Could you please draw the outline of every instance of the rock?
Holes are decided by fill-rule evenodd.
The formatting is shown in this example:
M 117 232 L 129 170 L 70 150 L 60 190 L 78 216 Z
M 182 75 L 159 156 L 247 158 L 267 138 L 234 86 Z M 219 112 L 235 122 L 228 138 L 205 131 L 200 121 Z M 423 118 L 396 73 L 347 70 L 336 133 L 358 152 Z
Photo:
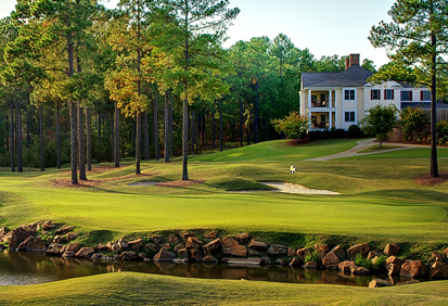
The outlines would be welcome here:
M 370 250 L 370 248 L 368 244 L 366 243 L 362 243 L 364 244 L 360 244 L 353 246 L 347 250 L 347 254 L 348 258 L 353 258 L 357 256 L 359 254 L 363 256 L 367 254 Z
M 436 261 L 430 268 L 428 275 L 430 278 L 435 279 L 443 279 L 448 278 L 448 265 L 445 263 L 438 261 Z
M 280 258 L 279 257 L 276 261 L 276 264 L 280 266 L 284 266 L 288 264 L 284 259 Z
M 63 253 L 62 257 L 75 257 L 75 252 L 72 252 L 68 251 Z
M 47 238 L 46 243 L 49 244 L 53 243 L 53 236 L 52 238 L 51 236 Z
M 327 244 L 316 244 L 315 246 L 315 250 L 317 254 L 318 254 L 320 258 L 322 258 L 327 254 L 330 249 L 329 245 Z
M 122 252 L 119 257 L 120 260 L 129 261 L 137 261 L 138 257 L 137 258 L 137 253 L 133 251 L 124 251 L 126 252 Z
M 185 242 L 187 242 L 188 238 L 193 237 L 194 235 L 194 233 L 190 232 L 185 232 L 180 234 L 181 239 Z
M 204 257 L 203 253 L 198 249 L 188 249 L 189 259 L 191 259 L 197 262 L 201 262 L 203 257 Z
M 235 238 L 236 241 L 241 244 L 246 244 L 248 241 L 249 243 L 250 237 L 249 233 L 238 233 Z
M 60 255 L 64 253 L 64 248 L 66 247 L 60 244 L 52 244 L 54 243 L 50 244 L 48 248 L 45 252 L 48 255 Z
M 249 244 L 248 247 L 254 249 L 258 251 L 267 251 L 269 247 L 269 244 L 268 244 L 254 240 L 255 239 L 252 239 Z
M 119 244 L 120 245 L 122 249 L 126 249 L 128 248 L 127 241 L 123 238 L 122 238 L 118 240 L 117 244 Z
M 426 274 L 426 268 L 422 261 L 420 260 L 406 260 L 402 265 L 400 271 L 400 276 L 405 277 L 411 278 L 424 277 Z
M 391 286 L 393 285 L 389 282 L 384 280 L 378 279 L 374 279 L 376 280 L 372 280 L 369 284 L 369 288 L 375 288 Z
M 209 231 L 211 232 L 206 232 L 204 236 L 207 239 L 216 239 L 216 238 L 218 234 L 218 232 L 216 231 Z
M 143 244 L 142 239 L 137 239 L 139 240 L 136 240 L 128 242 L 128 248 L 135 250 L 138 250 L 142 248 L 143 246 Z
M 0 244 L 0 252 L 3 252 L 6 248 L 6 246 L 2 244 Z
M 71 233 L 68 233 L 66 239 L 67 237 L 67 241 L 71 241 L 76 239 L 78 237 L 78 233 L 73 232 L 69 232 Z
M 446 262 L 446 256 L 437 252 L 434 252 L 432 255 L 432 257 L 435 261 Z
M 187 264 L 189 263 L 189 259 L 187 258 L 179 259 L 181 258 L 176 258 L 172 260 L 174 262 L 172 263 L 181 264 Z
M 34 240 L 34 237 L 32 236 L 30 236 L 27 238 L 19 244 L 17 248 L 15 248 L 15 251 L 26 251 L 26 248 L 28 244 Z M 13 248 L 12 250 L 14 250 Z
M 296 254 L 296 252 L 294 248 L 288 248 L 288 251 L 287 256 L 290 257 L 294 257 Z
M 247 256 L 251 257 L 252 256 L 257 256 L 261 254 L 255 250 L 250 248 L 246 248 L 247 250 Z
M 338 268 L 340 271 L 347 272 L 351 272 L 354 267 L 356 267 L 356 264 L 353 262 L 349 260 L 347 260 L 340 263 L 339 262 Z
M 380 259 L 381 258 L 377 256 L 372 259 L 371 260 L 371 261 L 373 265 L 377 265 L 377 263 Z
M 185 246 L 183 243 L 180 243 L 174 247 L 174 251 L 177 252 L 182 249 L 186 247 Z
M 148 263 L 152 261 L 151 260 L 150 258 L 144 258 L 143 261 L 144 262 Z M 174 261 L 174 260 L 173 259 L 173 261 Z
M 187 239 L 186 246 L 189 250 L 191 248 L 196 249 L 200 249 L 202 247 L 203 243 L 203 242 L 198 239 L 194 237 L 190 237 Z
M 413 284 L 420 283 L 420 281 L 416 280 L 411 280 L 409 281 L 398 283 L 397 282 L 396 286 L 408 285 Z
M 95 253 L 95 252 L 94 248 L 90 247 L 82 247 L 75 255 L 75 257 L 85 258 L 89 258 L 91 255 Z
M 167 250 L 171 251 L 172 249 L 171 245 L 168 243 L 166 243 L 162 245 L 161 248 L 165 248 L 163 249 Z
M 301 267 L 304 269 L 316 269 L 318 268 L 318 264 L 317 263 L 313 261 L 310 261 L 306 263 Z
M 303 248 L 296 250 L 296 254 L 300 259 L 305 260 L 305 257 L 310 254 L 312 253 L 308 250 L 309 249 Z
M 268 249 L 267 254 L 272 255 L 278 256 L 279 255 L 287 255 L 287 251 L 288 251 L 286 247 L 282 245 L 275 244 L 271 244 Z
M 101 253 L 95 253 L 91 255 L 90 259 L 95 259 L 102 260 L 103 256 Z
M 303 263 L 304 262 L 300 259 L 296 257 L 295 257 L 287 264 L 291 267 L 300 267 Z
M 326 268 L 331 269 L 338 269 L 338 265 L 342 262 L 341 261 L 337 255 L 333 253 L 329 253 L 322 258 L 322 263 Z
M 46 231 L 48 231 L 54 228 L 55 226 L 51 220 L 47 221 L 46 220 L 42 226 L 42 229 Z
M 121 254 L 124 249 L 119 243 L 115 243 L 111 245 L 111 249 L 114 254 Z
M 103 245 L 102 243 L 94 247 L 95 251 L 95 252 L 100 253 L 113 251 L 111 249 L 111 245 L 109 242 L 107 245 Z
M 265 256 L 260 258 L 261 260 L 261 264 L 264 265 L 271 265 L 271 260 L 268 256 Z
M 13 230 L 9 246 L 11 250 L 16 250 L 23 241 L 30 237 L 30 232 L 24 228 L 22 227 L 20 227 Z
M 400 247 L 398 245 L 394 244 L 387 244 L 385 248 L 383 253 L 387 256 L 398 256 L 400 252 Z
M 53 239 L 53 243 L 61 244 L 65 244 L 67 241 L 66 237 L 58 235 Z
M 79 251 L 80 249 L 80 244 L 78 243 L 72 243 L 64 246 L 62 251 L 65 252 L 73 252 L 75 253 Z M 94 248 L 95 252 L 98 252 L 95 250 Z
M 222 246 L 222 253 L 225 255 L 230 255 L 242 257 L 245 257 L 247 253 L 247 250 L 245 246 L 243 246 L 239 245 L 237 241 L 232 238 L 225 238 L 221 240 Z
M 173 244 L 177 244 L 179 241 L 179 237 L 176 235 L 172 235 L 174 236 L 170 236 L 169 239 L 169 243 Z
M 386 266 L 387 272 L 388 270 L 388 275 L 391 276 L 399 275 L 400 273 L 401 266 L 396 264 L 389 264 Z
M 443 253 L 447 258 L 448 256 L 448 248 L 446 248 L 443 252 Z M 1 234 L 0 236 L 0 241 L 1 239 Z
M 159 252 L 154 256 L 153 261 L 158 262 L 169 262 L 176 258 L 176 254 L 164 248 L 161 248 Z
M 163 236 L 161 235 L 153 235 L 149 238 L 156 244 L 160 244 L 163 240 Z
M 223 258 L 222 260 L 222 264 L 223 263 L 236 266 L 256 266 L 261 265 L 262 261 L 262 259 L 260 258 Z
M 43 236 L 47 236 L 51 234 L 50 232 L 46 231 L 42 231 L 41 233 Z
M 46 247 L 45 243 L 40 239 L 42 238 L 36 238 L 35 240 L 30 242 L 26 247 L 26 251 L 29 252 L 44 252 L 46 251 Z
M 335 254 L 342 262 L 346 257 L 346 253 L 344 249 L 339 245 L 337 245 L 332 249 L 328 252 Z
M 58 235 L 64 235 L 68 233 L 74 229 L 74 227 L 66 225 L 63 226 L 55 231 L 55 234 Z
M 376 257 L 380 257 L 382 255 L 379 251 L 373 250 L 369 252 L 367 258 L 367 259 L 371 260 Z
M 212 255 L 217 253 L 221 251 L 221 245 L 222 247 L 221 240 L 218 238 L 209 243 L 204 246 L 203 247 L 204 253 L 208 255 Z
M 218 260 L 214 257 L 210 255 L 206 255 L 208 256 L 205 256 L 202 260 L 203 263 L 210 264 L 217 264 L 218 262 Z
M 1 237 L 0 242 L 6 243 L 10 243 L 11 241 L 13 232 L 11 231 L 10 231 L 6 233 Z
M 144 261 L 145 257 L 146 259 L 146 254 L 144 253 L 139 253 L 137 254 L 138 260 Z
M 394 264 L 400 266 L 404 263 L 404 260 L 394 256 L 391 256 L 386 259 L 386 266 L 390 264 Z
M 148 252 L 157 253 L 157 249 L 155 244 L 150 243 L 146 243 L 148 244 L 145 244 L 145 248 Z
M 1 228 L 0 229 L 0 243 L 2 240 L 4 235 L 6 235 L 9 231 L 5 228 L 7 227 L 3 227 Z
M 370 273 L 369 269 L 367 269 L 363 267 L 360 267 L 356 266 L 351 268 L 351 273 L 355 275 L 366 274 L 370 274 Z

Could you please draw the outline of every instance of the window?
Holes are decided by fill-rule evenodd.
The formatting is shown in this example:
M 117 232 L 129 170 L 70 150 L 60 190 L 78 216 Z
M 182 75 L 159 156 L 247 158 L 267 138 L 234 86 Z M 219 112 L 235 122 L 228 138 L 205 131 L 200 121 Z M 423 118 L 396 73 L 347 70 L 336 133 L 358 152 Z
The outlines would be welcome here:
M 431 99 L 431 92 L 429 91 L 421 91 L 421 101 L 430 101 Z
M 311 101 L 312 103 L 316 103 L 317 101 L 317 95 L 312 95 L 311 97 Z
M 345 112 L 345 122 L 355 122 L 355 112 Z
M 412 101 L 412 91 L 402 91 L 401 94 L 401 100 L 404 101 Z
M 393 100 L 395 99 L 394 94 L 394 90 L 392 89 L 386 89 L 384 93 L 385 97 L 385 100 Z
M 380 94 L 380 90 L 378 89 L 372 89 L 371 92 L 371 100 L 379 100 L 381 99 Z
M 345 100 L 355 100 L 355 90 L 345 90 Z

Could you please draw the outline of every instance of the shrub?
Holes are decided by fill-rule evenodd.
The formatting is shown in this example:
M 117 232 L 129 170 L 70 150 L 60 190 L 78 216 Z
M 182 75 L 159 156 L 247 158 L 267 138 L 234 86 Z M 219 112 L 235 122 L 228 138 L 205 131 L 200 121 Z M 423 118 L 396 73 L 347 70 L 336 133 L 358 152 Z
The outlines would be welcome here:
M 354 262 L 357 266 L 362 267 L 368 269 L 372 268 L 373 265 L 372 264 L 371 260 L 363 257 L 361 254 L 358 254 L 354 260 Z
M 401 113 L 401 118 L 398 123 L 402 126 L 402 130 L 404 134 L 404 139 L 408 139 L 413 140 L 414 134 L 418 134 L 425 130 L 430 123 L 429 117 L 427 113 L 421 108 L 416 108 L 408 107 L 403 109 Z
M 438 122 L 436 126 L 437 132 L 437 137 L 439 144 L 442 144 L 448 142 L 448 122 L 447 120 L 443 120 L 439 122 Z
M 360 127 L 357 125 L 350 125 L 347 132 L 349 138 L 360 138 L 364 136 L 363 132 L 362 132 Z
M 318 254 L 316 252 L 312 252 L 314 253 L 308 254 L 306 255 L 305 259 L 305 263 L 307 263 L 313 261 L 316 263 L 319 263 L 320 262 L 320 258 Z
M 279 133 L 283 132 L 289 139 L 298 139 L 304 136 L 309 127 L 309 118 L 306 116 L 302 116 L 297 112 L 293 112 L 288 116 L 283 119 L 276 119 L 271 121 L 271 123 L 274 127 L 277 132 Z
M 362 131 L 370 134 L 374 134 L 379 141 L 379 147 L 381 148 L 383 142 L 386 138 L 388 134 L 392 131 L 397 121 L 397 117 L 399 110 L 392 104 L 388 106 L 382 106 L 378 104 L 367 111 L 368 115 L 364 117 L 361 121 L 362 127 Z

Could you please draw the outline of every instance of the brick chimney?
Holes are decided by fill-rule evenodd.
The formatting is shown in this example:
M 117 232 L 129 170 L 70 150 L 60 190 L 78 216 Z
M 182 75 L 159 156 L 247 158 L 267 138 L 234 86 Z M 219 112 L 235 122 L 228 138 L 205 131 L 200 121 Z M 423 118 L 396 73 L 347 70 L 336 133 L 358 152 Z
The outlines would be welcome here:
M 360 63 L 360 54 L 350 54 L 349 59 L 349 67 L 352 67 L 354 65 L 358 65 L 359 67 Z
M 346 58 L 345 65 L 347 71 L 350 67 L 350 65 L 349 58 Z

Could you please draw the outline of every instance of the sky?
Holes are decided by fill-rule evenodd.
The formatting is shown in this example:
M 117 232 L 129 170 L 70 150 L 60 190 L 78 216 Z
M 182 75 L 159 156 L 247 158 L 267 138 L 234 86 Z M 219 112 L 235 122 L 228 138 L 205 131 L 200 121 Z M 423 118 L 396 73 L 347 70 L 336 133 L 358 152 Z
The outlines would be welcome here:
M 361 61 L 366 58 L 373 60 L 377 67 L 386 64 L 388 60 L 385 49 L 375 49 L 368 40 L 369 33 L 372 26 L 377 24 L 382 20 L 389 21 L 391 20 L 387 13 L 395 1 L 391 0 L 298 0 L 230 0 L 231 7 L 240 7 L 242 11 L 228 31 L 229 40 L 225 42 L 225 47 L 229 47 L 234 43 L 240 40 L 249 41 L 252 37 L 267 36 L 272 39 L 281 33 L 286 34 L 299 49 L 308 48 L 318 59 L 324 55 L 348 55 L 352 53 L 360 53 Z M 0 0 L 0 18 L 8 16 L 13 9 L 17 0 Z M 111 8 L 116 6 L 119 0 L 103 0 L 104 5 Z

